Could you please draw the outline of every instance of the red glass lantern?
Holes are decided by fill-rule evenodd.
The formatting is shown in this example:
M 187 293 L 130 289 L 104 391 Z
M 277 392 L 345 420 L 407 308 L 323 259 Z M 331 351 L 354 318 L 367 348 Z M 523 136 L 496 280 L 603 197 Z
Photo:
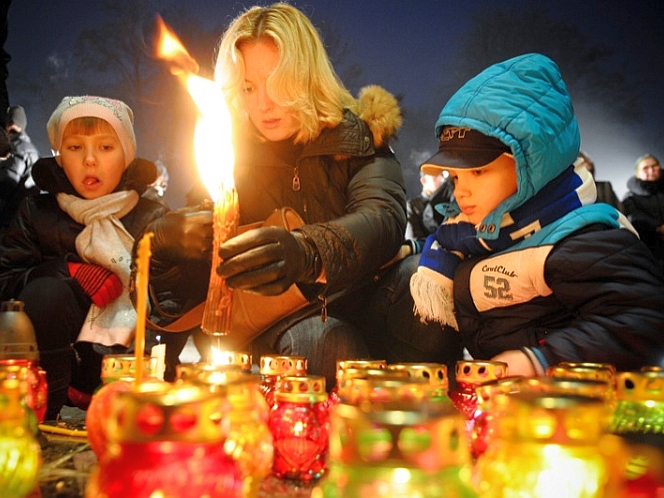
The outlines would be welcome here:
M 37 361 L 25 359 L 2 359 L 0 362 L 0 377 L 9 378 L 22 378 L 26 383 L 27 388 L 26 397 L 26 404 L 34 413 L 37 423 L 43 422 L 46 416 L 48 396 L 48 384 L 46 378 L 46 372 L 39 365 Z
M 329 440 L 329 412 L 325 403 L 327 396 L 324 377 L 319 376 L 282 377 L 275 395 L 275 403 L 270 413 L 269 427 L 273 437 L 274 447 L 273 473 L 279 478 L 308 482 L 320 478 L 327 469 L 326 459 Z
M 273 407 L 274 401 L 274 393 L 280 378 L 284 376 L 303 376 L 307 374 L 307 358 L 300 356 L 263 355 L 260 359 L 259 371 L 261 380 L 260 391 L 265 398 L 269 408 Z
M 144 382 L 130 391 L 118 393 L 113 413 L 109 420 L 109 447 L 88 480 L 85 497 L 131 498 L 199 498 L 204 496 L 241 498 L 242 483 L 238 466 L 224 451 L 225 431 L 223 399 L 203 387 L 185 383 L 172 384 Z

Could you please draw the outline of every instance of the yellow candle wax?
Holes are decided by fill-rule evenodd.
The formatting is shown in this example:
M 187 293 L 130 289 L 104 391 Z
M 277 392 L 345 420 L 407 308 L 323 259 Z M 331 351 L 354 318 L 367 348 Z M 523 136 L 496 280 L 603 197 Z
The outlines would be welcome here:
M 149 274 L 150 259 L 151 253 L 150 240 L 154 234 L 150 232 L 145 234 L 139 242 L 138 249 L 136 280 L 136 306 L 137 318 L 135 340 L 135 354 L 136 358 L 135 373 L 135 382 L 138 386 L 143 377 L 143 366 L 145 347 L 145 331 Z

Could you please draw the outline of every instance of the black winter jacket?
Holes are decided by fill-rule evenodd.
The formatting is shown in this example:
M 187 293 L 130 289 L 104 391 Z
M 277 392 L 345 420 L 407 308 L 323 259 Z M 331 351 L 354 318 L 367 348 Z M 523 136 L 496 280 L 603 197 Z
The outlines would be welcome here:
M 644 242 L 651 250 L 661 265 L 664 261 L 664 238 L 656 230 L 658 226 L 664 224 L 664 176 L 657 181 L 647 182 L 632 177 L 627 181 L 628 192 L 623 201 L 624 211 Z
M 664 332 L 662 328 L 664 304 L 664 276 L 655 267 L 655 262 L 643 245 L 629 230 L 611 228 L 595 223 L 559 241 L 547 254 L 526 249 L 521 256 L 518 252 L 469 259 L 462 262 L 454 277 L 456 316 L 467 348 L 474 358 L 490 358 L 503 351 L 525 347 L 536 348 L 542 356 L 544 366 L 557 364 L 561 361 L 611 363 L 619 370 L 635 370 L 644 365 L 660 365 L 664 358 Z M 513 305 L 481 310 L 482 296 L 491 292 L 510 292 Z M 517 283 L 506 290 L 500 288 L 502 272 L 511 272 Z
M 27 283 L 38 276 L 54 276 L 71 281 L 66 261 L 80 261 L 75 246 L 75 239 L 85 226 L 77 223 L 59 207 L 56 198 L 56 193 L 63 192 L 76 195 L 75 191 L 54 158 L 42 158 L 33 167 L 33 176 L 37 185 L 44 193 L 26 197 L 22 202 L 9 230 L 0 243 L 0 298 L 4 300 L 16 298 Z M 137 237 L 147 223 L 163 215 L 168 210 L 163 205 L 142 197 L 136 207 L 120 220 L 133 237 Z M 156 169 L 153 163 L 142 159 L 136 159 L 125 172 L 120 184 L 116 190 L 125 190 L 132 189 L 141 194 L 156 177 Z

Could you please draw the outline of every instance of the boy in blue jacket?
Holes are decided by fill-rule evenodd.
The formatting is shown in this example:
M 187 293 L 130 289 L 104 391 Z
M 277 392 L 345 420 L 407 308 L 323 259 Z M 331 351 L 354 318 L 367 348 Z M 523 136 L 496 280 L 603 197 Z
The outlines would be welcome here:
M 436 134 L 440 138 L 439 151 L 420 167 L 429 175 L 446 169 L 455 183 L 454 200 L 447 205 L 446 221 L 427 239 L 417 272 L 410 281 L 417 313 L 425 320 L 432 320 L 458 330 L 472 358 L 506 361 L 511 375 L 543 375 L 547 367 L 563 361 L 608 363 L 620 370 L 633 370 L 645 365 L 664 365 L 664 276 L 628 221 L 611 205 L 595 204 L 596 190 L 591 174 L 582 166 L 573 167 L 580 145 L 580 132 L 569 94 L 556 64 L 541 54 L 527 54 L 493 65 L 466 83 L 445 105 L 436 124 Z

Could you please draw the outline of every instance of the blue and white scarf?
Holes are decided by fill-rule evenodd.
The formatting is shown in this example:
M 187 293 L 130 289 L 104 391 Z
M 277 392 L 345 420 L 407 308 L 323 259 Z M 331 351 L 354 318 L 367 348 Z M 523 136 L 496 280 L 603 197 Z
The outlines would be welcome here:
M 623 214 L 607 204 L 595 204 L 596 190 L 591 176 L 583 166 L 576 168 L 570 166 L 567 170 L 550 182 L 528 201 L 502 217 L 499 235 L 494 240 L 476 238 L 476 227 L 466 221 L 462 213 L 447 220 L 426 240 L 417 271 L 411 278 L 410 287 L 414 302 L 415 311 L 424 322 L 432 320 L 458 329 L 454 308 L 453 280 L 457 268 L 463 259 L 522 248 L 554 244 L 575 231 L 590 224 L 601 223 L 614 228 L 626 228 L 637 234 Z

